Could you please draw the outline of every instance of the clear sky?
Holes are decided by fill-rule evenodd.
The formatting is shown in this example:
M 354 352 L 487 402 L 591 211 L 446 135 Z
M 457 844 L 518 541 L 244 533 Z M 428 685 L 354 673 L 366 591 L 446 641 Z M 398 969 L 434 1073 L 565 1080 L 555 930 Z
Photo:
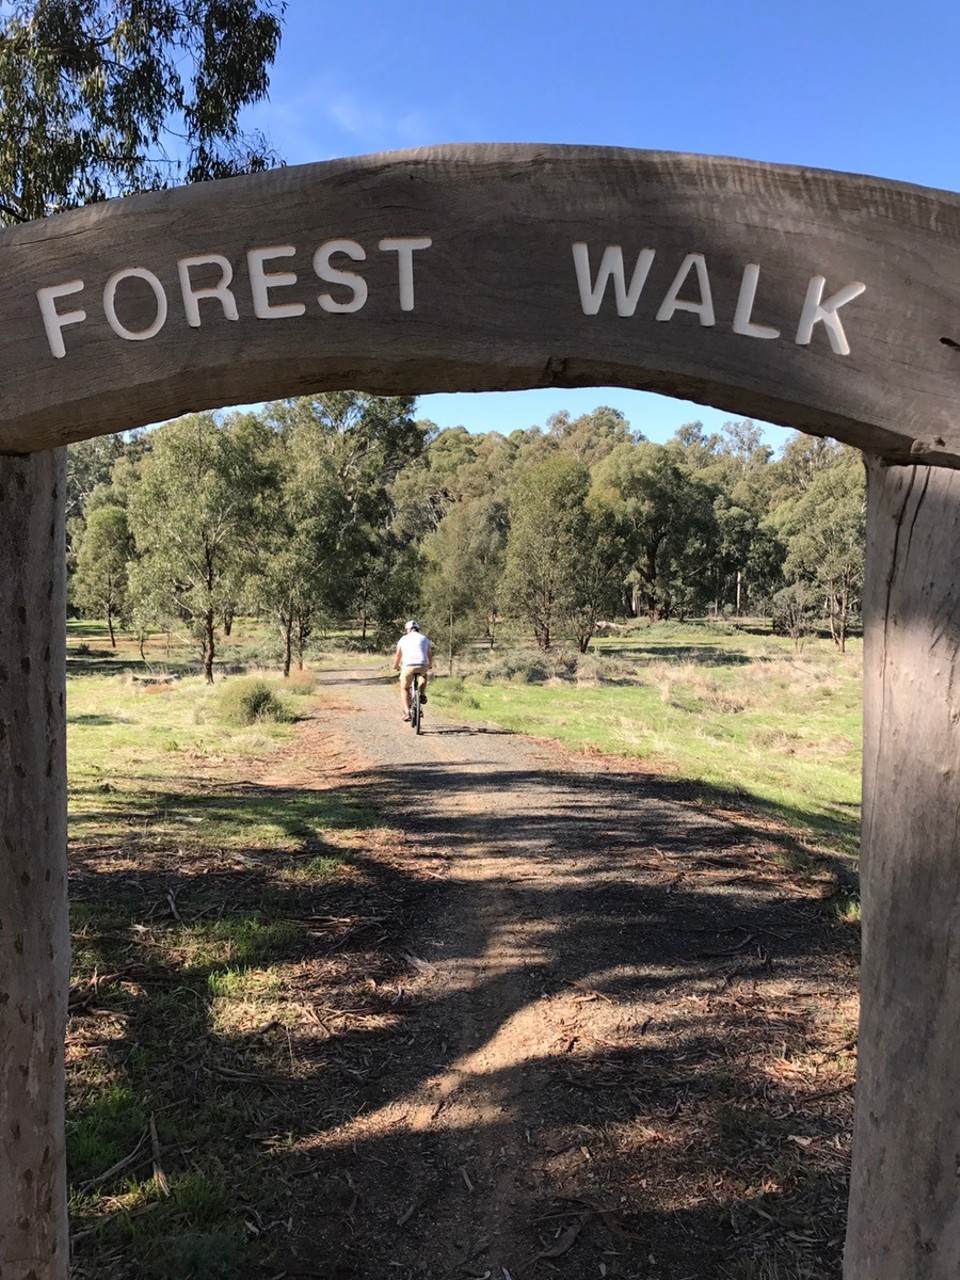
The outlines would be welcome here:
M 955 0 L 922 0 L 914 5 L 883 0 L 807 0 L 793 5 L 763 0 L 534 0 L 357 0 L 289 0 L 282 47 L 272 75 L 270 99 L 249 116 L 290 164 L 425 145 L 472 142 L 571 143 L 712 154 L 868 174 L 960 191 L 960 4 Z M 614 405 L 651 439 L 664 440 L 681 424 L 698 418 L 713 430 L 731 414 L 640 392 L 600 389 L 421 396 L 417 413 L 443 426 L 461 424 L 473 430 L 506 430 L 544 423 L 550 413 L 565 407 L 575 416 L 602 404 Z M 775 447 L 788 437 L 781 428 L 769 428 L 768 439 Z

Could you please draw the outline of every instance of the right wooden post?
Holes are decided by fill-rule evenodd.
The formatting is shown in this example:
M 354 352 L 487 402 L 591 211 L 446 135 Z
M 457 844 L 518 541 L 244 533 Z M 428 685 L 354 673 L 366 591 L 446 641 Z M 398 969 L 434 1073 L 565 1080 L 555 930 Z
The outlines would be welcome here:
M 864 712 L 862 878 L 863 932 L 862 1003 L 852 1176 L 844 1271 L 844 1280 L 955 1280 L 960 1274 L 960 660 L 960 470 L 889 465 L 868 456 L 867 572 L 864 594 Z

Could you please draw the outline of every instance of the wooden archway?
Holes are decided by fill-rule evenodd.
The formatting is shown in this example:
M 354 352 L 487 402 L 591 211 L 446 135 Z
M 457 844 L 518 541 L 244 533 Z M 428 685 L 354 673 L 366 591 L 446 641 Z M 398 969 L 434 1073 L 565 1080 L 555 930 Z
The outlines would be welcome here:
M 342 387 L 389 394 L 611 384 L 660 391 L 840 439 L 864 450 L 868 466 L 863 863 L 864 977 L 854 1161 L 845 1280 L 954 1280 L 960 1268 L 960 1114 L 953 1085 L 960 1040 L 960 883 L 956 789 L 960 766 L 960 475 L 960 197 L 865 177 L 712 158 L 582 147 L 480 146 L 440 148 L 307 166 L 107 203 L 0 233 L 0 1184 L 14 1188 L 15 1213 L 0 1220 L 0 1274 L 11 1280 L 66 1280 L 67 1270 L 62 1137 L 62 1052 L 67 980 L 63 504 L 63 444 L 198 409 Z

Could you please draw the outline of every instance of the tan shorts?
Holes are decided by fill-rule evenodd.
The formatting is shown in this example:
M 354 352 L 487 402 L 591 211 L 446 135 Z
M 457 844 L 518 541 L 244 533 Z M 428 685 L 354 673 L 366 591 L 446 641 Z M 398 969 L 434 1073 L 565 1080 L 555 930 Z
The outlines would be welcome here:
M 421 674 L 427 676 L 428 667 L 421 665 L 415 666 L 404 666 L 399 676 L 405 690 L 410 690 L 415 676 Z

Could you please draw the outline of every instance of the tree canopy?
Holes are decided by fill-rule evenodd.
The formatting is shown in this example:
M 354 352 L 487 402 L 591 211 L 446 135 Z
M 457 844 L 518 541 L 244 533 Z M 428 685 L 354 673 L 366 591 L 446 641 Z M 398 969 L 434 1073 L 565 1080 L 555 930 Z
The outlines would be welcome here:
M 808 437 L 788 436 L 777 458 L 751 422 L 731 423 L 708 436 L 698 422 L 684 425 L 664 444 L 650 442 L 613 411 L 602 407 L 576 419 L 557 414 L 547 426 L 478 434 L 416 420 L 414 400 L 344 391 L 277 402 L 250 414 L 192 415 L 148 433 L 69 447 L 75 545 L 73 600 L 82 610 L 144 630 L 177 627 L 194 633 L 204 670 L 211 679 L 220 639 L 239 610 L 273 623 L 283 672 L 304 659 L 314 638 L 332 626 L 358 626 L 363 642 L 383 643 L 406 616 L 422 616 L 449 664 L 465 644 L 514 632 L 545 648 L 585 652 L 601 624 L 616 617 L 765 614 L 796 637 L 821 619 L 842 651 L 860 605 L 864 539 L 864 472 L 856 451 Z
M 266 97 L 269 71 L 279 46 L 285 0 L 20 0 L 0 7 L 0 220 L 8 225 L 123 194 L 262 169 L 278 162 L 262 136 L 244 136 L 239 122 L 242 109 Z

